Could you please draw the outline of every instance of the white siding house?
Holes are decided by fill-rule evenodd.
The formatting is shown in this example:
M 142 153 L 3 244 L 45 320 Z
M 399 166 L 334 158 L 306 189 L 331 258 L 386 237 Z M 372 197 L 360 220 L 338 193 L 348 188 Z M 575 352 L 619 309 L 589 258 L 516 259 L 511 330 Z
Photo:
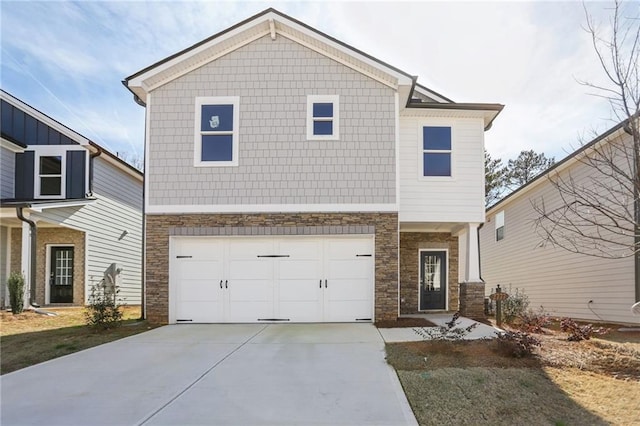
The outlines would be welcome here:
M 606 144 L 612 142 L 631 144 L 631 136 L 625 132 L 625 127 L 622 123 L 579 150 L 487 210 L 487 219 L 480 231 L 481 259 L 482 276 L 487 284 L 487 293 L 499 283 L 505 291 L 518 288 L 523 289 L 530 299 L 532 310 L 541 307 L 553 316 L 567 316 L 575 319 L 638 324 L 640 319 L 632 314 L 631 307 L 640 298 L 637 272 L 635 268 L 636 257 L 629 255 L 619 258 L 604 258 L 573 253 L 550 244 L 544 244 L 535 222 L 540 216 L 533 207 L 543 202 L 547 210 L 564 205 L 556 188 L 548 177 L 567 179 L 571 177 L 577 185 L 592 185 L 592 179 L 607 179 L 596 173 L 592 167 L 579 160 L 583 155 L 592 155 L 589 148 L 597 144 Z M 633 235 L 619 237 L 629 246 L 633 246 Z M 633 194 L 628 194 L 631 201 Z
M 88 299 L 92 286 L 106 279 L 106 273 L 115 278 L 121 303 L 140 304 L 142 297 L 142 173 L 96 144 L 6 92 L 2 91 L 2 197 L 0 201 L 0 273 L 2 280 L 2 303 L 7 304 L 6 277 L 10 271 L 23 273 L 30 288 L 26 301 L 41 305 L 64 304 L 84 305 Z M 31 241 L 31 235 L 36 235 L 36 242 Z

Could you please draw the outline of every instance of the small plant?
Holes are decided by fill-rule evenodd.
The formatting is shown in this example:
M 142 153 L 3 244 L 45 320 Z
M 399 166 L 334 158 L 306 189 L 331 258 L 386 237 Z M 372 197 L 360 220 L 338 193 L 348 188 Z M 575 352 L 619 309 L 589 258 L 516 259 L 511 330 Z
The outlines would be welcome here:
M 520 331 L 506 331 L 497 334 L 497 343 L 501 351 L 512 357 L 519 358 L 528 357 L 532 355 L 535 347 L 539 347 L 541 344 L 540 340 L 526 332 Z
M 520 320 L 519 328 L 523 331 L 530 333 L 543 334 L 545 333 L 544 328 L 549 326 L 551 322 L 549 315 L 545 313 L 543 307 L 541 306 L 538 311 L 528 310 L 521 315 L 519 320 Z
M 575 341 L 588 340 L 594 335 L 603 335 L 609 332 L 609 329 L 604 328 L 600 327 L 594 327 L 592 324 L 580 325 L 570 318 L 566 317 L 561 319 L 560 325 L 561 331 L 568 333 L 567 341 Z
M 22 273 L 16 272 L 11 272 L 7 282 L 9 293 L 11 310 L 13 314 L 18 314 L 23 312 L 24 307 L 24 288 L 25 284 L 24 277 Z
M 512 290 L 511 285 L 508 292 L 509 296 L 506 300 L 502 302 L 502 313 L 504 322 L 511 325 L 516 319 L 521 317 L 527 311 L 529 304 L 529 299 L 523 290 L 516 288 L 514 293 Z
M 458 328 L 460 315 L 457 311 L 450 321 L 446 322 L 444 326 L 421 328 L 414 328 L 413 330 L 425 340 L 461 340 L 479 324 L 475 322 L 468 326 L 463 328 Z
M 85 319 L 88 326 L 104 330 L 121 326 L 123 314 L 120 308 L 118 294 L 120 290 L 116 287 L 108 287 L 103 281 L 92 286 L 87 306 L 85 310 Z

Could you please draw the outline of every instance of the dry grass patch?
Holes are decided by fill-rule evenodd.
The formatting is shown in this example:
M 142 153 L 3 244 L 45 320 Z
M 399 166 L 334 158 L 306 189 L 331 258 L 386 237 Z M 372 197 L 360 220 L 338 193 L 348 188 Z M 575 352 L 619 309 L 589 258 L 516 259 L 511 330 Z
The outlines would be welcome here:
M 109 330 L 100 331 L 89 328 L 85 325 L 84 308 L 79 307 L 67 308 L 47 308 L 43 310 L 55 312 L 58 316 L 50 316 L 42 315 L 29 311 L 14 315 L 9 312 L 0 312 L 0 335 L 2 340 L 0 348 L 0 374 L 4 374 L 42 362 L 145 331 L 151 328 L 146 321 L 139 321 L 141 307 L 127 306 L 124 309 L 124 320 L 121 327 Z
M 509 357 L 497 341 L 428 341 L 386 344 L 387 361 L 395 367 L 417 419 L 421 425 L 444 424 L 492 425 L 535 424 L 568 425 L 597 424 L 640 425 L 640 334 L 614 331 L 608 335 L 581 342 L 568 342 L 566 334 L 554 329 L 546 329 L 544 335 L 536 335 L 542 342 L 541 347 L 535 347 L 533 356 L 519 359 Z

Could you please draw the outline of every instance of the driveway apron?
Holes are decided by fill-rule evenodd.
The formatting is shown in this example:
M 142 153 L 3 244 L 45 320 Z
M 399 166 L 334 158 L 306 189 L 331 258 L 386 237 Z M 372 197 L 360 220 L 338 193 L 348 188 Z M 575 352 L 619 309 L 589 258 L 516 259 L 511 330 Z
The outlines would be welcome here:
M 394 372 L 384 361 L 384 343 L 376 328 L 369 324 L 229 324 L 225 325 L 179 325 L 167 326 L 1 376 L 1 425 L 96 425 L 278 425 L 291 424 L 394 425 L 417 424 Z

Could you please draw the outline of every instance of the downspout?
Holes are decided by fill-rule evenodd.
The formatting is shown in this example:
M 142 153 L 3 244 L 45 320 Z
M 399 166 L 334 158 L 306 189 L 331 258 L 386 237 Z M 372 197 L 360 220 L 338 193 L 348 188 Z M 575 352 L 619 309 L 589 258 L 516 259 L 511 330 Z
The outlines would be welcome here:
M 36 223 L 26 218 L 23 214 L 23 207 L 16 207 L 16 213 L 18 218 L 22 221 L 30 225 L 30 240 L 31 257 L 30 261 L 29 286 L 29 305 L 35 305 L 35 293 L 36 271 L 37 247 L 37 228 Z
M 89 183 L 88 194 L 93 195 L 93 191 L 94 169 L 94 159 L 102 154 L 102 150 L 99 146 L 92 144 L 90 145 L 97 149 L 97 151 L 95 152 L 90 154 L 89 169 Z

